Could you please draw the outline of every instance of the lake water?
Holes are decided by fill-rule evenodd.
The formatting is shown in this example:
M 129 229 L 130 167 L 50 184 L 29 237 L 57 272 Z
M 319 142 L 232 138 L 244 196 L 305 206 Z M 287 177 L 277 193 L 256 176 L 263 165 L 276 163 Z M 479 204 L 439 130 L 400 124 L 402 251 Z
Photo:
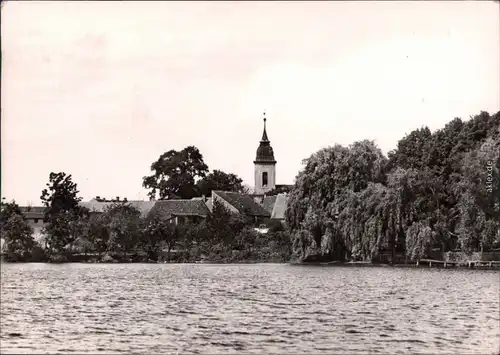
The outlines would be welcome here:
M 341 267 L 295 266 L 279 264 L 229 265 L 188 264 L 1 264 L 1 353 L 152 353 L 247 354 L 253 353 L 308 354 L 390 353 L 427 354 L 498 354 L 500 349 L 500 315 L 499 298 L 500 276 L 499 271 L 420 269 L 377 267 Z

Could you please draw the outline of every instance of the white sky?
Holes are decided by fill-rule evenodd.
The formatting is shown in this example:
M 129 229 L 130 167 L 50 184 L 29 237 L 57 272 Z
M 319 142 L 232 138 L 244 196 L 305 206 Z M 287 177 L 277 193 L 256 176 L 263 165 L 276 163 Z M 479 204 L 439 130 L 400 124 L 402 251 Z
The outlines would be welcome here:
M 466 119 L 482 110 L 496 113 L 500 108 L 500 35 L 498 2 L 251 2 L 29 2 L 2 3 L 2 195 L 21 204 L 40 205 L 39 197 L 51 171 L 72 173 L 84 199 L 100 196 L 147 200 L 141 177 L 150 174 L 149 166 L 163 152 L 191 145 L 198 146 L 210 168 L 235 173 L 253 186 L 253 162 L 262 131 L 262 111 L 267 110 L 269 136 L 277 161 L 277 183 L 292 183 L 301 166 L 301 161 L 320 148 L 337 143 L 347 145 L 356 140 L 374 139 L 384 152 L 394 148 L 403 134 L 427 124 L 433 131 L 457 116 Z

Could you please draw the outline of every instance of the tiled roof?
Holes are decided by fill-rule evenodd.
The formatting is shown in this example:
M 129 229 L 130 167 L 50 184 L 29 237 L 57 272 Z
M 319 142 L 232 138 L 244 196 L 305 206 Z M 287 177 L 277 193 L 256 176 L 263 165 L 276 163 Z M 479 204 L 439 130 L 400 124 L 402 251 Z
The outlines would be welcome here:
M 263 208 L 270 213 L 272 213 L 277 196 L 275 195 L 273 196 L 268 196 L 264 197 L 262 205 Z
M 217 191 L 212 191 L 217 195 L 228 203 L 234 207 L 242 214 L 249 216 L 253 216 L 270 217 L 270 212 L 266 211 L 262 206 L 255 202 L 253 198 L 250 195 L 231 192 Z
M 135 201 L 105 202 L 101 202 L 94 199 L 87 202 L 80 202 L 80 206 L 88 208 L 92 212 L 101 212 L 99 213 L 105 212 L 106 208 L 113 205 L 121 203 L 126 204 L 140 211 L 142 216 L 146 216 L 153 207 L 157 201 Z
M 149 213 L 154 214 L 159 214 L 164 217 L 168 219 L 172 217 L 177 215 L 190 216 L 199 216 L 206 217 L 209 212 L 209 210 L 205 203 L 201 200 L 161 200 L 157 201 Z
M 20 209 L 22 213 L 27 212 L 31 212 L 44 213 L 46 208 L 42 206 L 19 206 Z
M 21 206 L 19 207 L 23 215 L 26 219 L 40 219 L 44 218 L 45 209 L 47 209 L 45 207 L 35 206 Z
M 111 206 L 116 203 L 114 202 L 101 202 L 94 199 L 89 201 L 79 203 L 80 206 L 88 208 L 91 212 L 105 212 L 106 207 Z
M 205 202 L 206 205 L 211 212 L 213 207 L 213 202 L 212 198 L 207 198 L 207 200 Z
M 287 195 L 285 194 L 278 194 L 272 211 L 271 218 L 276 219 L 284 219 L 285 217 L 285 213 L 287 206 Z
M 143 217 L 148 215 L 148 214 L 152 209 L 156 203 L 156 201 L 127 201 L 127 204 L 135 208 L 140 211 Z

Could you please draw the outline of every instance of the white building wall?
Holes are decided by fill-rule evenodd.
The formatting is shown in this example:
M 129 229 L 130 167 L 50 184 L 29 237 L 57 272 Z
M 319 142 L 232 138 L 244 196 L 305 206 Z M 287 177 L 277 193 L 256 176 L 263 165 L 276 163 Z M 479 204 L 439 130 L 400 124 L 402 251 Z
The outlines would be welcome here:
M 276 185 L 276 165 L 266 164 L 255 164 L 255 173 L 254 177 L 255 185 L 254 183 L 255 189 L 255 194 L 263 194 L 269 191 L 274 189 Z M 267 186 L 263 186 L 262 175 L 263 172 L 267 172 L 268 176 L 268 182 Z

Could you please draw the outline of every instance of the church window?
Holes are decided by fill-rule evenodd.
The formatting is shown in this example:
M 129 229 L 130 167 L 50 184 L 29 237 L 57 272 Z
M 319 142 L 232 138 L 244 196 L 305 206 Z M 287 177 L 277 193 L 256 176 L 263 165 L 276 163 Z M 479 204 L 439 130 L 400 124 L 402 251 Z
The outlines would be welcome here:
M 267 172 L 263 172 L 262 175 L 262 184 L 263 186 L 267 186 L 268 184 L 268 174 Z

